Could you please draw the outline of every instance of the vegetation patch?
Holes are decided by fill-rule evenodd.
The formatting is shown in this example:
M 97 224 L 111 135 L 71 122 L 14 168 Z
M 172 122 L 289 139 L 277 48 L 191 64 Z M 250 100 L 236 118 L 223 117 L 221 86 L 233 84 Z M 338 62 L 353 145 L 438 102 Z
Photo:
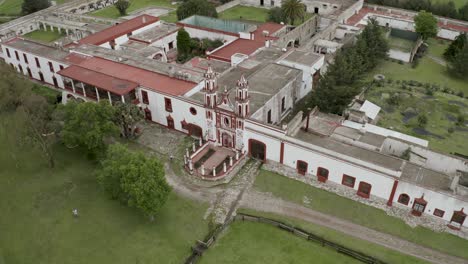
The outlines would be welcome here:
M 24 35 L 24 37 L 43 42 L 49 43 L 54 41 L 64 36 L 65 34 L 61 32 L 55 31 L 35 30 L 37 31 L 33 31 Z
M 172 7 L 172 8 L 176 7 L 176 5 L 172 5 L 170 0 L 132 0 L 130 5 L 126 11 L 129 14 L 137 10 L 152 6 L 157 7 Z M 114 6 L 111 6 L 95 11 L 91 13 L 91 15 L 100 17 L 109 18 L 119 18 L 121 15 L 118 9 Z

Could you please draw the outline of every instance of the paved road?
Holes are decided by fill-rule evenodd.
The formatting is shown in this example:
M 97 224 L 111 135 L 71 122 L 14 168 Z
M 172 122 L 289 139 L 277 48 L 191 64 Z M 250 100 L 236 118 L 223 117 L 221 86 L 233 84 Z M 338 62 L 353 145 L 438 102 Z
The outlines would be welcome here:
M 466 260 L 456 257 L 422 246 L 413 243 L 385 233 L 382 233 L 354 223 L 312 210 L 303 206 L 276 198 L 270 195 L 253 190 L 244 194 L 244 198 L 241 202 L 241 207 L 252 209 L 259 211 L 267 212 L 299 219 L 315 224 L 339 231 L 348 235 L 377 244 L 381 245 L 405 254 L 409 255 L 434 263 L 467 264 L 468 260 Z

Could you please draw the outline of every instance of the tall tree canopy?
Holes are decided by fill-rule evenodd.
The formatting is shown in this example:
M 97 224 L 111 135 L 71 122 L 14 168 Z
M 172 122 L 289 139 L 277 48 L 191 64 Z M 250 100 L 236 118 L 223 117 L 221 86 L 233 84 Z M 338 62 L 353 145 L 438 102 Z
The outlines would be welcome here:
M 465 46 L 468 39 L 466 33 L 464 33 L 459 35 L 455 38 L 455 39 L 449 46 L 445 51 L 443 55 L 449 61 L 453 60 L 456 56 L 464 47 Z
M 120 14 L 122 16 L 126 15 L 126 12 L 127 10 L 130 6 L 131 2 L 128 0 L 119 0 L 113 5 L 116 7 Z
M 291 25 L 292 23 L 292 25 L 299 19 L 300 19 L 304 20 L 306 12 L 305 13 L 306 8 L 304 4 L 299 0 L 283 0 L 282 2 L 281 9 L 283 14 L 285 18 L 289 19 Z
M 416 32 L 420 34 L 425 41 L 429 38 L 434 37 L 436 36 L 438 31 L 437 20 L 432 13 L 431 13 L 424 11 L 420 11 L 414 18 Z
M 165 174 L 163 165 L 154 157 L 147 157 L 144 153 L 131 151 L 123 145 L 118 143 L 110 146 L 107 151 L 106 158 L 101 162 L 102 167 L 97 173 L 97 179 L 100 184 L 113 199 L 118 199 L 123 203 L 139 209 L 146 215 L 152 218 L 156 215 L 165 203 L 171 190 L 165 179 Z
M 211 3 L 206 0 L 189 0 L 185 2 L 184 2 L 177 8 L 176 12 L 178 20 L 181 20 L 194 15 L 198 15 L 212 17 L 218 17 L 218 15 L 215 6 Z
M 464 45 L 463 49 L 461 49 L 455 57 L 450 61 L 449 60 L 448 68 L 451 73 L 460 78 L 468 79 L 468 45 Z
M 30 14 L 43 9 L 48 8 L 51 4 L 52 3 L 48 0 L 24 0 L 23 4 L 22 5 L 22 13 L 26 15 L 26 14 Z
M 117 102 L 114 107 L 115 107 L 115 120 L 116 124 L 120 127 L 122 136 L 128 139 L 135 136 L 136 127 L 137 123 L 143 120 L 143 113 L 136 105 L 129 102 L 127 103 Z
M 79 146 L 85 148 L 91 156 L 102 154 L 105 149 L 105 139 L 118 135 L 119 130 L 115 123 L 115 108 L 106 101 L 102 101 L 98 103 L 90 102 L 77 103 L 75 102 L 69 102 L 65 105 L 60 107 L 59 111 L 63 111 L 63 127 L 61 133 L 62 139 L 67 146 Z
M 283 12 L 282 8 L 278 7 L 274 7 L 268 10 L 268 17 L 267 19 L 268 21 L 277 23 L 286 22 L 286 18 Z

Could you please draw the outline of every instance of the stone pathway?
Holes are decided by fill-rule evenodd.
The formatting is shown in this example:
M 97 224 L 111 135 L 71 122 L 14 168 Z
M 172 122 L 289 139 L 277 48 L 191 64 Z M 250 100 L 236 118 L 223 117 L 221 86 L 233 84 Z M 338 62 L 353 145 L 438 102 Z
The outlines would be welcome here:
M 426 56 L 435 62 L 445 67 L 447 65 L 446 61 L 438 57 L 430 55 L 429 53 L 428 55 Z
M 399 238 L 388 234 L 379 232 L 369 228 L 352 223 L 348 221 L 318 212 L 294 203 L 288 202 L 272 196 L 271 194 L 262 193 L 254 190 L 246 192 L 241 202 L 241 207 L 247 208 L 259 211 L 274 213 L 280 215 L 300 219 L 315 224 L 339 231 L 348 235 L 380 245 L 397 251 L 409 255 L 434 263 L 467 264 L 468 260 L 463 259 L 445 254 L 440 252 Z

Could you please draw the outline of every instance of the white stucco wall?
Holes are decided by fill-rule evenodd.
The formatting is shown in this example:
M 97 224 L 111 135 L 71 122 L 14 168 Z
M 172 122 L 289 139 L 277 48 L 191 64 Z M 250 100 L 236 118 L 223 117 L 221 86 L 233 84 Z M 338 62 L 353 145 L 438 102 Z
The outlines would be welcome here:
M 215 32 L 189 27 L 188 26 L 183 28 L 188 32 L 191 37 L 196 37 L 201 39 L 203 38 L 207 38 L 213 40 L 220 39 L 224 41 L 232 41 L 238 38 L 238 37 L 230 35 L 219 33 L 221 32 Z

